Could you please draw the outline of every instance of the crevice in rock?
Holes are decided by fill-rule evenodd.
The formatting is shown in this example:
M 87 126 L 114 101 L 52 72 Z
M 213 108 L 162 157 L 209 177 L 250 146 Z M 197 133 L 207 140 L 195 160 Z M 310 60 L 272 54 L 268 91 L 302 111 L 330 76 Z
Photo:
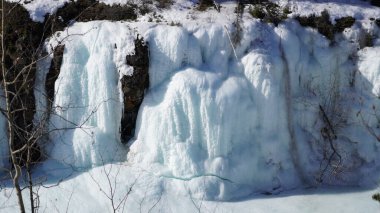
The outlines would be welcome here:
M 124 100 L 124 108 L 123 115 L 121 121 L 121 141 L 124 143 L 128 142 L 130 139 L 134 137 L 134 132 L 136 124 L 137 117 L 140 106 L 143 100 L 146 89 L 149 87 L 149 50 L 148 45 L 144 42 L 142 38 L 137 37 L 135 41 L 135 54 L 126 56 L 127 64 L 133 67 L 134 69 L 132 76 L 123 76 L 121 80 L 121 84 Z
M 53 59 L 52 59 L 49 71 L 46 76 L 45 85 L 46 96 L 47 102 L 47 111 L 50 112 L 52 108 L 52 105 L 54 101 L 55 93 L 55 88 L 54 90 L 55 83 L 60 73 L 60 69 L 62 64 L 64 50 L 65 46 L 64 45 L 60 45 L 56 47 L 55 47 L 53 55 Z

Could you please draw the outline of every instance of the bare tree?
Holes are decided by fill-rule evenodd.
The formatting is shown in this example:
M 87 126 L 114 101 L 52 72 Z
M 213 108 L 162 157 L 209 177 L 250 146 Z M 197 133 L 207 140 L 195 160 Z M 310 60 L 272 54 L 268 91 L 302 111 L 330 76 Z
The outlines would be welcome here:
M 375 201 L 380 202 L 380 193 L 375 193 L 374 195 L 373 193 L 372 199 Z
M 326 84 L 322 88 L 322 85 L 311 86 L 312 82 L 318 78 L 311 79 L 305 86 L 307 92 L 306 96 L 310 96 L 318 98 L 318 102 L 309 104 L 311 108 L 318 112 L 320 124 L 318 127 L 319 133 L 319 138 L 315 141 L 318 147 L 320 157 L 319 170 L 316 176 L 317 185 L 326 181 L 326 178 L 341 178 L 338 176 L 349 170 L 345 156 L 349 150 L 346 150 L 344 143 L 352 143 L 351 139 L 344 135 L 342 135 L 342 131 L 348 126 L 350 111 L 345 102 L 350 99 L 349 95 L 345 94 L 341 92 L 339 70 L 336 70 L 329 74 L 329 78 Z
M 56 18 L 49 17 L 43 24 L 34 22 L 30 20 L 28 12 L 25 11 L 20 4 L 21 0 L 14 4 L 1 0 L 1 27 L 0 31 L 1 43 L 1 76 L 0 74 L 1 85 L 4 95 L 2 98 L 5 104 L 4 108 L 0 107 L 0 111 L 5 117 L 7 124 L 7 133 L 8 149 L 11 168 L 1 168 L 9 172 L 17 196 L 20 213 L 26 211 L 25 201 L 22 192 L 26 188 L 29 192 L 29 199 L 30 211 L 35 213 L 39 206 L 39 202 L 38 187 L 35 191 L 33 187 L 37 185 L 42 185 L 42 180 L 38 183 L 34 183 L 32 169 L 35 164 L 39 163 L 44 156 L 41 147 L 41 141 L 54 131 L 82 128 L 89 118 L 84 121 L 80 124 L 75 124 L 71 122 L 72 127 L 51 129 L 47 128 L 49 125 L 50 115 L 55 111 L 52 107 L 55 95 L 54 90 L 54 83 L 58 76 L 61 62 L 56 62 L 54 57 L 52 64 L 53 69 L 49 70 L 45 84 L 46 94 L 43 94 L 47 100 L 48 104 L 47 109 L 40 113 L 40 117 L 35 121 L 36 107 L 34 92 L 35 77 L 37 70 L 37 64 L 50 57 L 55 56 L 57 52 L 63 53 L 64 46 L 60 45 L 48 53 L 45 51 L 44 40 L 56 30 L 54 26 Z M 25 178 L 25 184 L 21 184 L 20 178 Z M 22 23 L 26 20 L 30 21 L 27 23 Z
M 1 4 L 1 56 L 2 86 L 4 91 L 5 97 L 5 102 L 6 108 L 4 114 L 7 120 L 8 132 L 8 141 L 9 153 L 11 158 L 11 162 L 14 170 L 10 172 L 11 177 L 17 194 L 20 212 L 25 212 L 25 208 L 20 185 L 19 183 L 19 179 L 21 175 L 21 168 L 20 163 L 17 159 L 17 154 L 23 151 L 30 146 L 29 142 L 24 146 L 18 149 L 15 149 L 15 134 L 17 134 L 17 127 L 14 121 L 14 115 L 16 110 L 12 108 L 13 99 L 16 97 L 17 92 L 12 92 L 10 86 L 21 76 L 23 72 L 20 72 L 20 75 L 17 75 L 15 79 L 9 79 L 9 71 L 6 67 L 5 62 L 5 49 L 6 51 L 5 42 L 5 24 L 6 10 L 4 0 L 2 0 Z M 23 70 L 27 71 L 28 69 Z
M 375 105 L 372 105 L 372 112 L 368 112 L 368 115 L 369 113 L 370 117 L 375 118 L 376 122 L 376 128 L 372 127 L 368 118 L 366 120 L 363 115 L 362 109 L 361 110 L 357 112 L 356 116 L 359 117 L 362 124 L 368 133 L 378 142 L 380 142 L 380 134 L 379 134 L 377 129 L 379 128 L 380 124 L 380 116 L 378 110 Z M 363 103 L 360 104 L 363 105 Z M 365 107 L 361 107 L 363 108 Z
M 91 178 L 98 188 L 103 195 L 109 200 L 111 208 L 114 213 L 119 212 L 124 212 L 125 205 L 127 200 L 129 196 L 132 192 L 132 190 L 136 183 L 139 178 L 137 177 L 134 181 L 130 186 L 127 186 L 127 189 L 123 195 L 118 199 L 117 200 L 116 194 L 120 186 L 118 182 L 120 171 L 123 164 L 118 164 L 114 165 L 114 164 L 105 165 L 105 163 L 101 155 L 100 155 L 102 163 L 102 170 L 101 172 L 106 180 L 106 185 L 105 185 L 93 176 L 91 172 L 89 172 L 89 174 Z M 123 190 L 122 188 L 121 191 Z

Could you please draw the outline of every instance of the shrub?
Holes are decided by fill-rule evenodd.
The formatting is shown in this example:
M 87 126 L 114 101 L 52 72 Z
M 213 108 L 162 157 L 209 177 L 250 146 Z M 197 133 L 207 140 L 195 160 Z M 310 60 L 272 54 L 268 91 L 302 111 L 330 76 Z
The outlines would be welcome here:
M 355 23 L 356 19 L 350 16 L 347 17 L 345 17 L 338 19 L 335 20 L 336 22 L 334 29 L 335 32 L 344 32 L 342 31 L 346 28 L 349 28 Z
M 271 2 L 267 2 L 262 4 L 257 4 L 252 7 L 250 7 L 249 12 L 252 16 L 252 17 L 256 18 L 261 19 L 268 23 L 272 23 L 276 26 L 282 21 L 286 19 L 287 15 L 291 13 L 290 9 L 287 7 L 282 10 L 281 9 L 277 4 Z
M 152 12 L 152 8 L 150 7 L 151 5 L 149 3 L 145 2 L 139 7 L 139 11 L 141 15 L 144 15 L 148 13 Z
M 345 17 L 338 19 L 336 19 L 336 23 L 337 24 L 333 25 L 330 20 L 330 16 L 326 10 L 324 10 L 321 14 L 320 16 L 310 15 L 312 16 L 304 17 L 300 17 L 300 16 L 296 18 L 301 25 L 317 29 L 319 33 L 323 35 L 330 40 L 334 40 L 334 36 L 336 32 L 337 33 L 343 32 L 344 29 L 347 28 L 351 27 L 355 22 L 355 18 L 351 17 Z
M 292 13 L 292 12 L 288 6 L 286 6 L 283 10 L 283 14 L 287 15 Z
M 255 7 L 249 9 L 249 13 L 253 16 L 252 17 L 260 19 L 263 19 L 265 16 L 264 8 L 258 5 L 253 6 Z
M 170 26 L 176 26 L 180 27 L 183 25 L 181 23 L 177 22 L 175 22 L 171 21 Z
M 239 3 L 244 5 L 246 4 L 250 4 L 252 5 L 261 4 L 269 1 L 267 0 L 239 0 Z
M 156 0 L 157 4 L 157 8 L 158 7 L 162 9 L 166 8 L 166 9 L 170 7 L 173 3 L 172 0 Z
M 210 7 L 213 7 L 214 5 L 214 1 L 212 0 L 201 0 L 199 5 L 198 10 L 203 11 L 204 11 Z
M 316 19 L 316 26 L 319 32 L 324 35 L 331 40 L 335 39 L 334 38 L 334 28 L 331 22 L 330 21 L 330 16 L 326 9 L 323 12 L 322 10 L 321 16 Z
M 374 200 L 380 202 L 380 193 L 377 193 L 373 195 L 372 198 Z

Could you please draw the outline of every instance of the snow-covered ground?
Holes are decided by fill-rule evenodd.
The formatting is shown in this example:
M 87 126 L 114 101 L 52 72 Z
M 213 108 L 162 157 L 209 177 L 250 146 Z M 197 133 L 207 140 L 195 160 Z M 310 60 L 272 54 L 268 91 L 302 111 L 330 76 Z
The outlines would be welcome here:
M 148 14 L 131 23 L 100 21 L 75 24 L 64 31 L 56 34 L 46 43 L 47 47 L 65 44 L 61 73 L 55 85 L 56 97 L 53 105 L 57 116 L 51 116 L 51 129 L 71 128 L 73 123 L 80 124 L 82 128 L 58 132 L 51 136 L 52 142 L 46 149 L 50 159 L 37 168 L 34 176 L 48 179 L 44 183 L 53 187 L 40 189 L 41 211 L 107 212 L 112 210 L 109 193 L 115 189 L 115 201 L 119 211 L 136 212 L 240 212 L 377 212 L 380 207 L 371 197 L 378 183 L 380 162 L 378 135 L 380 83 L 380 28 L 369 18 L 380 18 L 380 9 L 364 3 L 336 1 L 332 2 L 280 1 L 281 6 L 288 5 L 294 12 L 290 15 L 316 13 L 328 8 L 332 18 L 352 15 L 358 19 L 352 27 L 337 35 L 333 44 L 314 29 L 301 27 L 295 20 L 289 19 L 277 27 L 252 18 L 246 13 L 242 18 L 240 41 L 236 44 L 234 4 L 230 2 L 224 3 L 220 14 L 214 10 L 203 12 L 184 8 L 194 3 L 179 0 L 170 10 L 157 11 L 161 18 L 159 24 L 153 19 L 159 15 Z M 119 79 L 124 75 L 133 75 L 133 68 L 126 65 L 125 56 L 134 52 L 133 41 L 137 34 L 142 35 L 150 47 L 150 84 L 139 113 L 135 135 L 128 146 L 120 145 L 119 130 L 122 109 L 122 100 Z M 0 197 L 0 211 L 8 212 L 17 210 L 16 199 L 9 184 L 2 191 Z M 44 109 L 43 83 L 50 61 L 41 62 L 36 86 L 37 108 Z M 35 20 L 43 13 L 55 10 L 64 1 L 58 1 L 53 4 L 38 4 L 26 6 Z M 371 34 L 374 46 L 361 48 L 367 32 Z M 330 144 L 326 137 L 333 134 L 337 139 L 332 142 L 338 153 L 334 154 Z M 323 188 L 314 189 L 319 185 L 316 179 L 324 179 Z M 333 127 L 325 127 L 329 122 Z M 126 198 L 131 186 L 132 190 Z M 278 194 L 268 196 L 262 194 Z
M 96 213 L 113 212 L 111 201 L 108 197 L 112 197 L 110 189 L 114 190 L 114 207 L 120 212 L 162 212 L 175 213 L 179 212 L 188 213 L 199 212 L 212 213 L 216 212 L 225 213 L 266 213 L 270 212 L 293 213 L 311 212 L 316 213 L 334 212 L 339 213 L 374 213 L 379 211 L 380 205 L 371 199 L 372 194 L 380 191 L 360 188 L 341 188 L 337 187 L 301 189 L 289 191 L 274 195 L 253 194 L 243 198 L 226 202 L 218 201 L 208 201 L 201 198 L 193 198 L 185 181 L 175 180 L 156 176 L 141 168 L 137 168 L 131 165 L 123 164 L 113 164 L 92 169 L 84 173 L 71 172 L 70 170 L 46 169 L 46 174 L 41 171 L 41 177 L 48 177 L 53 183 L 45 185 L 39 189 L 40 203 L 40 212 L 87 212 Z M 10 188 L 4 188 L 0 196 L 0 212 L 18 212 L 17 202 L 14 198 L 14 191 Z M 50 186 L 61 178 L 70 176 L 66 180 L 51 188 L 44 188 Z M 28 195 L 25 191 L 24 197 L 28 200 Z M 109 184 L 107 176 L 112 180 Z M 55 169 L 60 167 L 54 164 Z

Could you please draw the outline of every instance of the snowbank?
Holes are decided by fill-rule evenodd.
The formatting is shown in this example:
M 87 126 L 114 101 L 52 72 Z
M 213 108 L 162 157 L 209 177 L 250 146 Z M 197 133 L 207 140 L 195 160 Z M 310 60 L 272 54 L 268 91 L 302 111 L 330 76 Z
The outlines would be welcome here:
M 53 213 L 58 210 L 66 210 L 70 212 L 81 212 L 85 213 L 96 212 L 113 212 L 111 201 L 105 195 L 111 196 L 111 186 L 114 191 L 114 202 L 116 207 L 121 203 L 118 209 L 121 212 L 181 212 L 185 213 L 202 212 L 220 212 L 224 213 L 235 212 L 247 213 L 254 212 L 262 213 L 273 212 L 296 213 L 311 212 L 315 213 L 336 212 L 354 213 L 361 212 L 376 213 L 379 209 L 379 204 L 371 199 L 372 194 L 377 193 L 378 189 L 361 191 L 356 188 L 346 188 L 330 187 L 330 189 L 317 189 L 295 190 L 277 195 L 265 195 L 255 194 L 243 199 L 226 202 L 207 201 L 201 198 L 197 199 L 190 195 L 185 181 L 161 178 L 148 173 L 142 169 L 135 168 L 126 164 L 113 164 L 91 169 L 84 173 L 74 173 L 70 179 L 62 182 L 56 187 L 47 183 L 50 188 L 41 187 L 39 191 L 40 208 Z M 5 188 L 0 195 L 0 212 L 19 212 L 16 196 L 11 196 L 13 188 Z M 53 175 L 57 170 L 47 170 L 49 179 L 54 179 Z M 113 182 L 109 185 L 106 173 Z M 28 199 L 29 194 L 25 190 L 24 198 Z M 27 211 L 30 206 L 26 205 Z M 128 192 L 132 186 L 132 191 Z

